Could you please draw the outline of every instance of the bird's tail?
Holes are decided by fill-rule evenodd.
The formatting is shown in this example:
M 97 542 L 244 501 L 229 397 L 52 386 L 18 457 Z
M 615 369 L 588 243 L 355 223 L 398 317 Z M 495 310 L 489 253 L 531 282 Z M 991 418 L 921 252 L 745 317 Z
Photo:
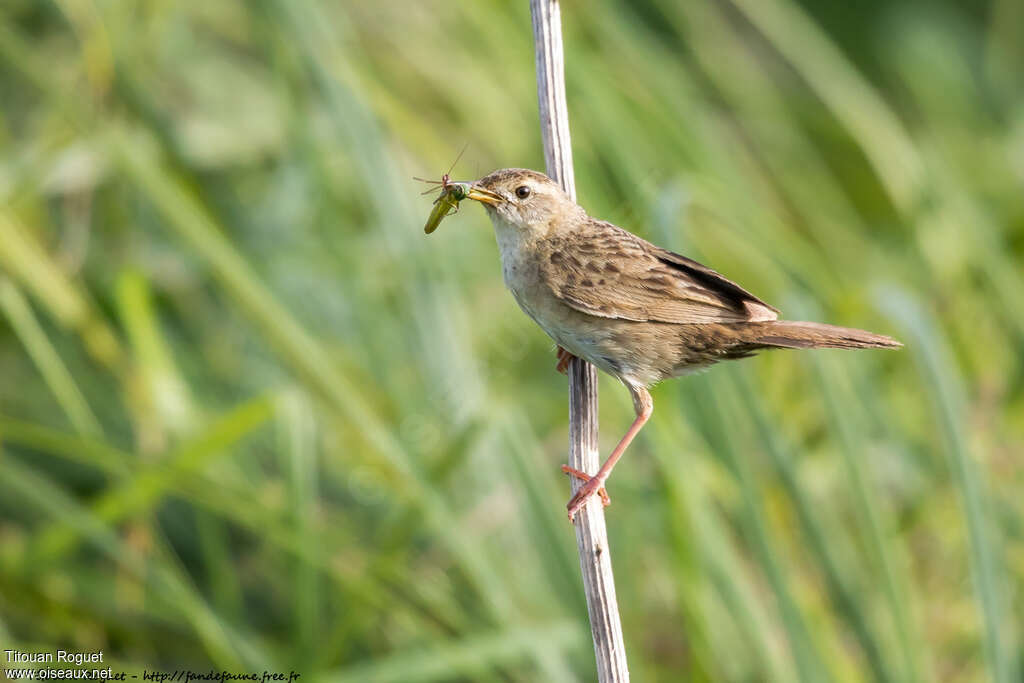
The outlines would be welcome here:
M 897 348 L 902 346 L 901 342 L 889 337 L 854 328 L 848 328 L 813 322 L 793 321 L 766 321 L 757 323 L 747 323 L 744 330 L 744 341 L 751 346 L 763 348 L 833 348 L 848 349 L 871 348 Z

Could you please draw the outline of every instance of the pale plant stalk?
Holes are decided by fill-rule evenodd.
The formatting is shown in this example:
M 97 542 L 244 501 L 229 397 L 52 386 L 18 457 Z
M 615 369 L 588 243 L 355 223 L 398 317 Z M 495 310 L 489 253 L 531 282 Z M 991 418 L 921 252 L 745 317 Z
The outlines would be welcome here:
M 598 679 L 602 683 L 621 683 L 629 680 L 621 622 L 619 614 L 603 507 L 599 496 L 592 496 L 575 517 L 576 539 L 595 651 Z M 559 4 L 557 0 L 530 0 L 535 41 L 539 110 L 547 173 L 576 201 L 564 77 L 564 67 Z M 597 375 L 594 366 L 577 357 L 568 365 L 570 426 L 569 467 L 595 474 L 599 468 Z M 573 495 L 584 484 L 581 480 L 570 476 Z

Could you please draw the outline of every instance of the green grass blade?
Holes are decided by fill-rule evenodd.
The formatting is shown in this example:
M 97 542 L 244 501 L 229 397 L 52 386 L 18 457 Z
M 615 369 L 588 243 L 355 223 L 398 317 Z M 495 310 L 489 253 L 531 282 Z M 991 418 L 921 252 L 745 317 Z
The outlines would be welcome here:
M 145 557 L 119 537 L 112 529 L 78 505 L 64 489 L 53 481 L 40 476 L 9 457 L 0 458 L 0 467 L 8 494 L 15 496 L 70 528 L 94 545 L 116 563 L 141 580 L 148 576 L 150 569 L 154 569 L 155 596 L 184 622 L 191 624 L 210 657 L 224 667 L 239 668 L 243 663 L 237 639 L 175 572 L 160 564 L 150 565 Z M 24 570 L 33 572 L 36 568 L 29 564 Z M 249 647 L 244 649 L 252 654 L 254 650 Z
M 326 675 L 323 680 L 327 683 L 415 683 L 463 678 L 473 680 L 499 666 L 527 659 L 538 651 L 553 650 L 557 651 L 581 648 L 587 646 L 578 624 L 571 621 L 492 633 L 483 633 L 459 641 L 441 642 L 416 650 L 378 659 L 374 662 Z
M 112 331 L 95 312 L 82 288 L 70 280 L 66 275 L 43 250 L 34 237 L 9 213 L 0 210 L 0 264 L 9 272 L 17 277 L 22 283 L 49 311 L 60 324 L 80 333 L 87 350 L 107 367 L 114 368 L 121 356 L 120 344 Z
M 103 429 L 71 374 L 35 317 L 28 302 L 10 279 L 0 275 L 0 307 L 6 315 L 21 342 L 71 423 L 80 434 L 88 436 L 101 436 Z
M 272 402 L 264 397 L 242 405 L 221 418 L 169 456 L 140 471 L 116 488 L 105 493 L 91 508 L 91 518 L 110 524 L 140 514 L 158 504 L 176 480 L 180 480 L 207 466 L 214 458 L 226 456 L 230 448 L 256 430 L 272 417 Z M 67 524 L 65 520 L 50 528 L 43 530 L 36 535 L 33 554 L 38 562 L 52 562 L 70 551 L 78 536 L 76 526 Z
M 744 532 L 774 594 L 800 680 L 805 681 L 823 680 L 829 675 L 803 615 L 793 595 L 781 561 L 777 543 L 764 520 L 764 503 L 746 452 L 740 446 L 734 423 L 736 416 L 742 414 L 742 401 L 731 392 L 714 383 L 705 383 L 712 399 L 704 406 L 691 401 L 689 405 L 691 414 L 703 416 L 707 421 L 703 426 L 709 443 L 727 465 L 735 477 L 741 494 L 740 513 Z
M 929 649 L 913 616 L 913 606 L 920 603 L 920 597 L 906 573 L 901 553 L 895 547 L 893 525 L 865 463 L 864 450 L 867 446 L 863 421 L 854 417 L 857 402 L 871 401 L 873 397 L 865 395 L 851 397 L 847 387 L 839 388 L 846 383 L 833 362 L 822 354 L 816 354 L 812 360 L 819 391 L 823 398 L 831 430 L 839 436 L 840 451 L 851 486 L 852 497 L 860 526 L 866 533 L 866 547 L 872 558 L 874 566 L 882 578 L 881 584 L 893 624 L 899 646 L 905 680 L 914 681 L 932 680 L 935 676 L 928 670 Z
M 924 166 L 912 142 L 899 119 L 878 93 L 797 3 L 790 0 L 732 0 L 733 4 L 762 32 L 823 100 L 833 114 L 849 131 L 873 166 L 896 206 L 907 212 L 913 211 L 921 197 L 924 180 Z
M 143 395 L 138 401 L 145 417 L 153 416 L 161 432 L 165 430 L 175 435 L 187 434 L 195 421 L 193 400 L 188 387 L 178 371 L 166 339 L 161 330 L 148 282 L 139 271 L 129 270 L 120 274 L 115 288 L 119 311 L 135 361 L 134 369 L 138 374 Z
M 779 655 L 771 637 L 770 621 L 758 596 L 747 580 L 745 568 L 728 543 L 730 533 L 713 510 L 713 503 L 708 494 L 707 466 L 697 455 L 707 447 L 698 447 L 699 437 L 681 425 L 666 426 L 670 415 L 677 414 L 675 403 L 662 400 L 659 410 L 660 420 L 649 426 L 654 432 L 658 447 L 653 450 L 666 491 L 664 505 L 677 566 L 676 574 L 687 627 L 686 640 L 694 643 L 695 657 L 708 657 L 714 661 L 702 662 L 696 673 L 706 675 L 709 680 L 721 680 L 728 667 L 739 662 L 746 676 L 780 682 L 794 679 L 795 671 Z M 721 634 L 714 630 L 700 596 L 705 584 L 724 605 L 740 635 L 739 641 L 722 641 Z M 682 458 L 669 444 L 686 444 Z
M 907 350 L 917 363 L 926 385 L 935 423 L 963 509 L 970 550 L 970 567 L 984 629 L 983 640 L 991 679 L 997 683 L 1008 683 L 1019 680 L 1014 654 L 1018 633 L 1007 616 L 999 537 L 987 503 L 986 489 L 974 457 L 969 450 L 964 433 L 963 421 L 965 398 L 957 366 L 943 337 L 935 323 L 916 300 L 901 290 L 890 289 L 880 296 L 879 307 L 906 331 Z
M 875 679 L 881 681 L 894 680 L 891 674 L 892 667 L 884 658 L 881 647 L 870 626 L 862 601 L 857 598 L 845 575 L 840 561 L 832 550 L 831 533 L 820 523 L 812 502 L 804 492 L 795 469 L 792 456 L 773 426 L 761 401 L 756 398 L 756 388 L 742 373 L 732 373 L 738 386 L 738 394 L 744 402 L 752 417 L 763 447 L 769 455 L 780 477 L 787 494 L 791 499 L 811 551 L 820 565 L 830 597 L 839 611 L 846 619 L 865 657 Z
M 317 474 L 315 465 L 317 433 L 312 404 L 296 391 L 291 391 L 281 396 L 276 407 L 282 469 L 288 473 L 290 520 L 295 541 L 308 554 L 312 553 L 318 541 L 312 528 L 313 503 L 317 498 Z M 314 645 L 320 625 L 319 606 L 321 602 L 318 579 L 314 566 L 300 557 L 295 557 L 292 585 L 295 591 L 293 620 L 294 624 L 296 663 L 316 664 Z

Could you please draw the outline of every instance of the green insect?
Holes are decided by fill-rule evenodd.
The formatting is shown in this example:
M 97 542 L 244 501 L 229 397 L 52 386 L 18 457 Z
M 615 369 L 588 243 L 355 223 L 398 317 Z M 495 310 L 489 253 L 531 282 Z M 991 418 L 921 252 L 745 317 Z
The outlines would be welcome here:
M 442 185 L 441 193 L 434 202 L 434 207 L 424 227 L 425 233 L 431 234 L 445 217 L 458 211 L 459 202 L 466 198 L 469 183 L 454 182 L 450 181 Z
M 436 186 L 440 186 L 441 194 L 434 200 L 434 207 L 424 227 L 425 233 L 430 234 L 437 228 L 442 220 L 447 216 L 458 211 L 459 202 L 466 198 L 469 187 L 468 183 L 451 181 L 450 174 L 466 149 L 464 146 L 450 168 L 442 177 L 440 181 L 429 180 L 415 177 L 414 180 L 429 183 Z M 437 187 L 431 187 L 422 194 L 426 194 L 434 191 Z

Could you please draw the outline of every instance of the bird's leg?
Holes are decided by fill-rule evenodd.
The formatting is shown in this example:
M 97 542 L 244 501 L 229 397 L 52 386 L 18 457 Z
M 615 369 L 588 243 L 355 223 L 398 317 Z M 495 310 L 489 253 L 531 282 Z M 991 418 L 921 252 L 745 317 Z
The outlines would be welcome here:
M 583 506 L 589 497 L 603 488 L 605 483 L 616 463 L 637 434 L 650 417 L 653 411 L 653 401 L 648 391 L 642 387 L 627 386 L 632 397 L 636 413 L 636 417 L 629 429 L 596 474 L 588 479 L 567 504 L 568 514 L 570 521 L 574 520 L 575 515 Z
M 565 473 L 573 476 L 585 482 L 590 480 L 591 476 L 577 469 L 569 467 L 568 465 L 562 465 L 561 469 Z M 607 507 L 611 502 L 610 497 L 609 497 L 605 488 L 601 487 L 597 492 L 600 497 L 601 497 L 603 506 Z
M 567 371 L 569 363 L 575 356 L 558 345 L 556 355 L 558 362 L 555 369 L 562 374 L 567 374 Z

